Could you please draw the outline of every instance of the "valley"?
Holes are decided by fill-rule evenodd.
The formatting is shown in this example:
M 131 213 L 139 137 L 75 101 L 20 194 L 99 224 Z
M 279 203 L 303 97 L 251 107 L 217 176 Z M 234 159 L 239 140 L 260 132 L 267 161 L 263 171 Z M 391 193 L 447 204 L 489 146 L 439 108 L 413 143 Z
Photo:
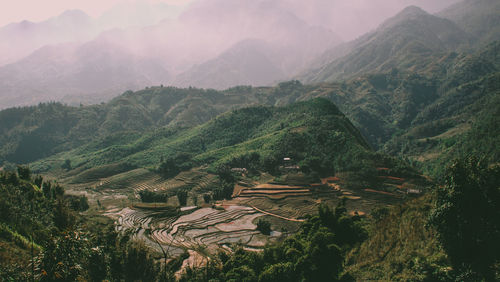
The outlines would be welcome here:
M 355 39 L 344 43 L 331 29 L 334 19 L 312 20 L 319 7 L 335 7 L 314 1 L 309 10 L 302 11 L 298 2 L 197 0 L 177 14 L 178 18 L 156 22 L 163 10 L 153 12 L 147 26 L 112 30 L 89 40 L 85 34 L 74 34 L 88 41 L 61 44 L 67 34 L 16 62 L 0 66 L 0 281 L 465 281 L 497 281 L 500 277 L 500 186 L 500 40 L 497 25 L 500 6 L 493 0 L 457 0 L 439 13 L 408 5 Z M 96 21 L 77 11 L 64 15 L 85 17 L 84 32 Z M 62 16 L 29 27 L 44 26 L 61 21 Z M 48 31 L 33 29 L 34 35 Z

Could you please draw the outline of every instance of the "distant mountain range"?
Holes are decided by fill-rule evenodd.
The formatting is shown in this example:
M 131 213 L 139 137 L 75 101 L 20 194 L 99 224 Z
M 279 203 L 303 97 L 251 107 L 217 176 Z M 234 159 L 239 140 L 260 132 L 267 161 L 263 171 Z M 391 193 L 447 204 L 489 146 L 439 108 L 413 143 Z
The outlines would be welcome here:
M 447 52 L 451 50 L 456 50 L 461 47 L 468 47 L 471 42 L 471 36 L 458 27 L 454 22 L 428 14 L 418 7 L 412 6 L 405 9 L 395 16 L 386 21 L 374 31 L 350 43 L 345 48 L 350 51 L 344 51 L 345 55 L 329 61 L 328 58 L 335 50 L 325 53 L 324 64 L 313 70 L 307 70 L 298 78 L 307 83 L 339 80 L 362 74 L 386 71 L 396 68 L 414 71 L 421 71 L 429 66 L 429 62 Z
M 483 45 L 500 38 L 500 28 L 499 24 L 500 18 L 500 2 L 495 0 L 470 0 L 462 2 L 453 5 L 437 14 L 439 16 L 450 20 L 454 22 L 462 29 L 474 38 L 479 44 L 477 45 Z
M 152 26 L 106 31 L 89 41 L 81 43 L 57 44 L 41 48 L 27 57 L 0 68 L 0 103 L 2 108 L 53 100 L 69 102 L 75 104 L 79 102 L 94 103 L 107 100 L 111 97 L 128 90 L 137 90 L 149 85 L 170 84 L 188 86 L 224 88 L 241 84 L 260 85 L 269 85 L 296 74 L 314 58 L 328 48 L 338 44 L 340 40 L 328 29 L 308 25 L 293 14 L 266 1 L 245 1 L 237 4 L 223 5 L 227 0 L 203 1 L 191 7 L 176 20 L 165 20 Z M 73 11 L 87 20 L 87 27 L 81 29 L 91 29 L 90 20 L 81 13 Z
M 127 89 L 137 89 L 145 85 L 158 84 L 168 79 L 168 72 L 159 64 L 151 59 L 136 56 L 111 43 L 95 41 L 81 45 L 77 44 L 68 44 L 44 47 L 38 50 L 31 55 L 15 63 L 0 68 L 0 85 L 2 96 L 2 106 L 21 104 L 35 104 L 41 101 L 62 100 L 78 103 L 78 97 L 82 97 L 86 100 L 96 103 L 110 98 Z
M 375 30 L 353 41 L 344 43 L 331 31 L 322 27 L 312 26 L 300 19 L 282 4 L 266 1 L 243 1 L 228 4 L 224 0 L 195 2 L 175 20 L 165 20 L 150 26 L 106 31 L 89 41 L 82 40 L 95 34 L 95 26 L 89 16 L 74 10 L 40 24 L 23 23 L 28 26 L 26 33 L 19 33 L 19 40 L 45 38 L 42 26 L 49 26 L 48 31 L 53 32 L 54 26 L 64 25 L 69 30 L 79 30 L 75 33 L 63 32 L 52 42 L 77 40 L 86 42 L 61 43 L 43 47 L 28 56 L 0 68 L 0 107 L 35 104 L 44 101 L 61 101 L 72 104 L 102 102 L 127 90 L 136 90 L 153 85 L 169 85 L 224 89 L 238 85 L 269 86 L 294 77 L 305 83 L 333 82 L 366 74 L 395 70 L 429 74 L 443 72 L 440 59 L 450 52 L 470 52 L 496 39 L 499 6 L 495 0 L 471 0 L 458 3 L 436 15 L 432 15 L 415 6 L 410 6 L 383 23 Z M 4 27 L 0 33 L 10 37 L 6 31 L 24 30 L 21 23 Z M 167 15 L 167 7 L 158 8 L 158 14 Z M 137 19 L 136 24 L 148 23 Z M 28 36 L 30 29 L 36 35 Z M 156 21 L 159 17 L 152 17 L 151 22 Z M 170 10 L 170 15 L 175 14 L 175 10 Z
M 37 49 L 47 45 L 68 42 L 74 42 L 90 40 L 98 31 L 97 27 L 89 16 L 80 10 L 68 10 L 60 15 L 39 23 L 24 21 L 17 23 L 13 23 L 0 28 L 0 66 L 14 62 L 28 55 Z
M 181 8 L 176 6 L 171 6 L 164 3 L 149 4 L 141 2 L 121 2 L 105 12 L 99 18 L 93 18 L 89 16 L 81 10 L 68 10 L 59 15 L 41 22 L 36 22 L 24 21 L 17 23 L 12 23 L 0 28 L 0 66 L 11 63 L 13 63 L 22 58 L 29 55 L 34 51 L 47 45 L 53 45 L 62 43 L 79 42 L 85 42 L 93 39 L 100 33 L 109 29 L 129 27 L 142 27 L 156 24 L 163 20 L 174 18 L 181 12 Z

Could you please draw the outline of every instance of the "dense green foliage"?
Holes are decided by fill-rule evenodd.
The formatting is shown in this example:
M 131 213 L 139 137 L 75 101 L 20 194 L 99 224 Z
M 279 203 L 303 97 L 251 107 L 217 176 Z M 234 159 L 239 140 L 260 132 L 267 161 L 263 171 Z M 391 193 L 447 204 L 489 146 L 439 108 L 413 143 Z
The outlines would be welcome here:
M 147 190 L 143 190 L 139 192 L 139 196 L 142 202 L 148 203 L 159 202 L 166 202 L 166 201 L 168 198 L 166 194 L 164 193 L 157 193 Z
M 468 159 L 455 161 L 447 170 L 444 186 L 436 188 L 436 203 L 430 218 L 430 223 L 438 230 L 439 238 L 449 256 L 454 269 L 462 279 L 471 280 L 480 280 L 493 281 L 495 277 L 494 267 L 500 260 L 500 199 L 500 166 L 497 164 L 488 168 L 486 164 L 473 157 Z
M 32 181 L 29 169 L 19 166 L 17 175 L 15 172 L 0 172 L 0 222 L 14 232 L 25 238 L 33 238 L 34 242 L 41 245 L 49 238 L 54 229 L 64 229 L 72 220 L 66 203 L 63 198 L 64 190 L 60 185 L 45 181 L 40 177 Z
M 263 220 L 262 219 L 257 222 L 257 230 L 259 230 L 262 234 L 266 235 L 270 235 L 271 229 L 271 225 L 269 221 Z
M 158 168 L 158 172 L 164 177 L 169 178 L 176 176 L 179 172 L 188 170 L 192 168 L 193 164 L 191 160 L 191 155 L 184 153 L 179 153 L 174 156 L 167 159 L 161 162 Z
M 33 177 L 29 168 L 19 166 L 17 172 L 0 172 L 0 242 L 5 242 L 19 257 L 10 259 L 11 260 L 19 259 L 18 263 L 27 263 L 29 259 L 43 251 L 55 235 L 72 227 L 75 223 L 75 213 L 69 209 L 70 206 L 78 210 L 85 209 L 86 199 L 77 198 L 78 205 L 72 205 L 73 201 L 68 202 L 65 198 L 64 189 L 56 183 L 45 181 L 41 176 Z M 26 279 L 28 269 L 13 271 L 17 264 L 7 265 L 0 263 L 0 279 L 12 280 Z M 2 258 L 13 255 L 6 249 L 2 248 L 0 254 Z
M 436 185 L 434 193 L 422 197 L 394 207 L 377 209 L 372 212 L 372 220 L 369 226 L 368 239 L 348 254 L 346 262 L 346 271 L 358 280 L 423 281 L 496 281 L 500 276 L 498 251 L 500 236 L 498 218 L 500 198 L 498 164 L 487 166 L 485 162 L 479 162 L 477 158 L 467 158 L 453 161 L 448 167 L 443 181 L 445 185 Z

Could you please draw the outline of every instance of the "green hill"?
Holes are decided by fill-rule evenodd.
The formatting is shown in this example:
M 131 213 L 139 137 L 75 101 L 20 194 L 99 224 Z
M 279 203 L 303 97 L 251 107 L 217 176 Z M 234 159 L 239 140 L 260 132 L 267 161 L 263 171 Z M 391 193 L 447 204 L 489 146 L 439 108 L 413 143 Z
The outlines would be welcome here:
M 500 42 L 496 41 L 472 54 L 451 52 L 444 55 L 432 63 L 437 71 L 415 73 L 395 69 L 391 71 L 365 75 L 335 83 L 319 83 L 314 91 L 310 91 L 298 99 L 306 99 L 317 97 L 325 97 L 335 102 L 373 146 L 391 155 L 400 155 L 425 164 L 431 174 L 437 168 L 443 167 L 442 162 L 450 160 L 459 150 L 454 146 L 465 142 L 469 148 L 477 148 L 473 151 L 489 156 L 496 156 L 495 143 L 494 138 L 483 139 L 483 144 L 478 146 L 472 137 L 465 137 L 475 132 L 469 132 L 470 128 L 484 127 L 484 123 L 491 118 L 491 113 L 496 113 L 498 106 L 497 98 L 499 91 L 499 55 Z M 496 132 L 492 126 L 490 132 Z M 492 161 L 498 158 L 492 157 Z
M 245 108 L 225 113 L 206 123 L 192 128 L 172 127 L 162 127 L 145 132 L 140 135 L 130 133 L 98 140 L 68 151 L 60 153 L 33 163 L 32 168 L 39 171 L 45 171 L 62 166 L 65 160 L 69 160 L 73 169 L 79 171 L 101 167 L 110 169 L 109 165 L 116 163 L 127 163 L 129 169 L 136 167 L 157 167 L 163 159 L 173 158 L 180 153 L 188 154 L 195 166 L 207 164 L 214 168 L 219 164 L 231 163 L 254 154 L 258 156 L 254 161 L 258 163 L 245 163 L 246 166 L 260 166 L 262 162 L 276 168 L 284 157 L 290 157 L 297 163 L 307 163 L 319 157 L 318 170 L 328 172 L 359 169 L 368 161 L 375 165 L 376 156 L 359 132 L 337 108 L 334 104 L 325 99 L 314 99 L 309 101 L 297 103 L 284 107 L 266 107 L 262 106 Z M 116 174 L 127 167 L 117 169 Z M 121 142 L 114 142 L 116 137 Z
M 244 95 L 246 91 L 238 91 L 238 95 L 233 95 L 234 90 L 220 92 L 212 90 L 186 89 L 155 87 L 136 92 L 127 92 L 106 104 L 82 107 L 71 107 L 56 103 L 41 104 L 37 106 L 7 109 L 0 112 L 0 159 L 18 163 L 25 163 L 66 150 L 71 149 L 94 140 L 102 140 L 102 142 L 122 142 L 124 137 L 134 139 L 141 133 L 154 128 L 168 125 L 185 126 L 191 126 L 200 124 L 229 109 L 259 102 L 253 97 Z

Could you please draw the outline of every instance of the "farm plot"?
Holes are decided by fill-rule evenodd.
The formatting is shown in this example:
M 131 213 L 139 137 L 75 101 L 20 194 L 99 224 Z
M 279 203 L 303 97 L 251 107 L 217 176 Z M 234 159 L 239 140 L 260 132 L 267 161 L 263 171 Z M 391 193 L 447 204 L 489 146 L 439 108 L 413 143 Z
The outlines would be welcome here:
M 140 229 L 148 229 L 151 222 L 152 218 L 149 212 L 132 209 L 128 207 L 118 212 L 114 213 L 113 210 L 103 215 L 109 216 L 113 218 L 117 218 L 116 227 L 117 231 L 122 231 L 131 229 L 135 229 L 136 232 L 139 232 Z
M 240 243 L 245 244 L 252 240 L 253 236 L 259 234 L 253 222 L 256 218 L 263 215 L 254 209 L 249 207 L 237 206 L 230 206 L 225 210 L 218 210 L 210 208 L 202 208 L 190 214 L 186 215 L 180 217 L 167 228 L 163 229 L 154 230 L 151 235 L 154 239 L 163 244 L 169 244 L 190 249 L 203 245 L 207 246 L 212 245 L 221 245 L 225 243 Z
M 149 245 L 157 244 L 173 247 L 179 249 L 185 249 L 196 250 L 201 246 L 205 246 L 210 250 L 215 250 L 226 244 L 238 243 L 250 247 L 261 247 L 269 240 L 269 236 L 263 236 L 256 230 L 255 219 L 264 215 L 264 214 L 251 207 L 241 206 L 229 206 L 225 209 L 201 208 L 202 209 L 183 211 L 189 213 L 187 214 L 175 217 L 159 217 L 160 213 L 156 213 L 146 210 L 131 208 L 127 208 L 115 213 L 107 213 L 106 215 L 115 217 L 116 221 L 117 230 L 125 232 L 130 231 L 136 236 L 149 242 Z
M 163 192 L 188 186 L 194 191 L 204 191 L 210 188 L 216 179 L 215 175 L 207 173 L 203 167 L 198 167 L 188 171 L 181 172 L 176 177 L 168 179 L 164 178 L 158 173 L 142 168 L 132 170 L 120 173 L 107 177 L 96 179 L 83 183 L 73 183 L 73 178 L 65 179 L 66 185 L 74 190 L 81 190 L 90 189 L 95 192 L 116 191 L 126 194 L 135 194 L 135 198 L 139 198 L 138 193 L 145 190 L 156 192 Z
M 300 186 L 281 185 L 275 184 L 260 184 L 254 187 L 241 187 L 234 196 L 239 197 L 265 197 L 273 199 L 280 199 L 290 197 L 310 196 L 312 194 L 309 188 L 310 187 Z

